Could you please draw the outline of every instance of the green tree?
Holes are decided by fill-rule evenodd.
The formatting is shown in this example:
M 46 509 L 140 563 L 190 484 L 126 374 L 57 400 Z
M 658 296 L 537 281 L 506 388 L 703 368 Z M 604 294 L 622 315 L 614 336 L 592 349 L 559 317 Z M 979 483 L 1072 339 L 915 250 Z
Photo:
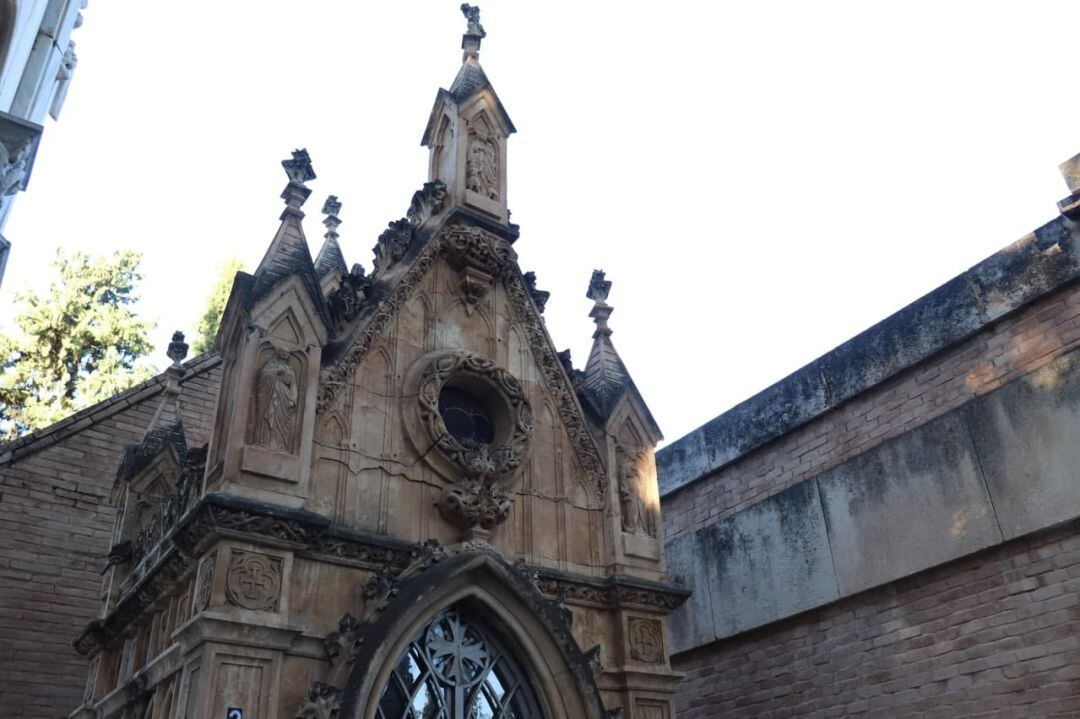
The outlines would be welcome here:
M 242 269 L 242 265 L 238 258 L 231 258 L 225 262 L 221 268 L 218 278 L 207 300 L 207 304 L 198 324 L 198 336 L 194 343 L 193 347 L 195 354 L 202 354 L 212 349 L 218 330 L 221 318 L 228 300 L 236 273 Z
M 153 349 L 147 337 L 154 324 L 141 319 L 134 310 L 141 254 L 127 250 L 112 257 L 92 257 L 78 251 L 69 256 L 58 250 L 53 265 L 58 274 L 43 296 L 34 291 L 15 295 L 17 333 L 0 337 L 0 435 L 12 439 L 55 422 L 80 409 L 85 408 L 156 374 L 152 367 L 140 361 Z

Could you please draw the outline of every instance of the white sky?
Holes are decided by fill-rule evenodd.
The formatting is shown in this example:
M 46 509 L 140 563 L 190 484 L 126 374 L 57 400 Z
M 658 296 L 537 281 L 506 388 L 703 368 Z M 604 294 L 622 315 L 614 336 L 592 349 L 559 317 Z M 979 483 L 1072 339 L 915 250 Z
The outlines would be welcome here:
M 1035 2 L 589 2 L 484 0 L 482 64 L 519 130 L 510 140 L 509 193 L 522 267 L 537 271 L 540 288 L 552 291 L 545 318 L 559 348 L 569 346 L 579 367 L 587 357 L 592 327 L 584 294 L 593 267 L 609 272 L 614 340 L 669 440 L 678 437 L 868 327 L 1056 215 L 1055 201 L 1068 194 L 1056 166 L 1080 150 L 1080 96 L 1075 91 L 1076 28 L 1080 26 L 1080 2 Z M 315 254 L 321 241 L 321 204 L 331 192 L 343 201 L 341 234 L 346 260 L 371 266 L 371 246 L 388 221 L 403 216 L 412 192 L 426 179 L 427 152 L 418 145 L 438 86 L 448 87 L 458 68 L 464 23 L 455 0 L 394 2 L 93 0 L 75 37 L 80 61 L 59 123 L 48 123 L 28 191 L 20 196 L 4 233 L 14 245 L 0 296 L 0 318 L 11 317 L 13 291 L 44 282 L 55 245 L 98 253 L 133 247 L 145 252 L 142 311 L 159 321 L 154 336 L 160 361 L 173 328 L 193 332 L 210 285 L 224 259 L 236 254 L 253 270 L 277 228 L 285 176 L 278 163 L 295 147 L 308 147 L 317 173 L 305 226 Z

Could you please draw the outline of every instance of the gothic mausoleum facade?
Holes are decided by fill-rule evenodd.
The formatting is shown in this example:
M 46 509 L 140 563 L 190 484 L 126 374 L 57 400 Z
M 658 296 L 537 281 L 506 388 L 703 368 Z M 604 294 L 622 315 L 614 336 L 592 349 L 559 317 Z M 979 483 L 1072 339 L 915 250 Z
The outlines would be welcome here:
M 507 202 L 507 161 L 513 124 L 478 61 L 483 30 L 477 8 L 467 5 L 462 66 L 448 89 L 438 91 L 422 140 L 430 155 L 428 179 L 377 241 L 370 270 L 346 262 L 338 242 L 341 203 L 332 195 L 322 204 L 323 239 L 313 261 L 303 223 L 316 171 L 303 149 L 286 159 L 281 224 L 254 274 L 237 274 L 213 352 L 188 360 L 183 334 L 174 335 L 167 372 L 0 449 L 0 716 L 69 716 L 79 719 L 689 719 L 780 716 L 1065 717 L 1080 715 L 1080 199 L 1080 156 L 1062 166 L 1071 192 L 1052 221 L 867 331 L 657 453 L 660 431 L 611 339 L 610 280 L 594 270 L 585 290 L 596 329 L 582 370 L 552 342 L 542 318 L 548 296 L 518 264 Z
M 668 664 L 665 617 L 689 592 L 666 582 L 653 451 L 661 433 L 612 344 L 607 324 L 609 281 L 597 270 L 587 288 L 597 329 L 586 369 L 576 371 L 547 334 L 542 315 L 547 296 L 517 264 L 507 202 L 508 141 L 515 128 L 478 61 L 483 30 L 477 9 L 465 6 L 464 61 L 449 90 L 439 90 L 422 142 L 430 151 L 429 179 L 377 241 L 372 271 L 347 266 L 337 242 L 337 198 L 324 204 L 326 236 L 314 262 L 301 224 L 315 171 L 304 149 L 282 163 L 287 176 L 280 227 L 254 274 L 237 274 L 214 350 L 220 355 L 220 387 L 205 445 L 193 445 L 186 432 L 182 335 L 168 350 L 174 360 L 143 438 L 126 448 L 111 495 L 116 507 L 98 613 L 74 642 L 91 663 L 78 717 L 273 717 L 603 719 L 613 710 L 641 719 L 672 718 L 677 677 Z

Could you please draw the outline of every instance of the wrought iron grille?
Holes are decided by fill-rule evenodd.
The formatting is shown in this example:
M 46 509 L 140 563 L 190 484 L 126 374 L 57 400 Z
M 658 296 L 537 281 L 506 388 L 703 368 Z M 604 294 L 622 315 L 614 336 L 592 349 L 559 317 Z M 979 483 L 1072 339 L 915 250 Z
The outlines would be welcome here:
M 390 679 L 383 691 L 376 717 L 380 719 L 543 719 L 534 692 L 516 663 L 491 634 L 458 610 L 451 608 L 432 619 L 415 637 L 396 663 Z

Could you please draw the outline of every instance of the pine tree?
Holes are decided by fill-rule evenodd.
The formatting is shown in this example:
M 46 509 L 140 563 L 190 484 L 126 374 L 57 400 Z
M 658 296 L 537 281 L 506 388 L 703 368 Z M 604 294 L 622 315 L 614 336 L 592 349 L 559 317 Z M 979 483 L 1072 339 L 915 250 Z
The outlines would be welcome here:
M 0 435 L 12 439 L 55 422 L 76 411 L 107 398 L 155 374 L 153 368 L 141 360 L 153 349 L 147 337 L 153 325 L 139 317 L 132 307 L 138 299 L 135 289 L 142 276 L 139 272 L 141 253 L 126 251 L 110 257 L 91 257 L 78 251 L 69 256 L 58 250 L 53 265 L 58 274 L 44 296 L 34 291 L 15 295 L 17 334 L 0 338 Z
M 222 267 L 218 278 L 207 300 L 206 307 L 200 319 L 198 327 L 198 335 L 193 347 L 195 354 L 202 354 L 212 349 L 218 330 L 221 318 L 228 300 L 236 273 L 242 269 L 241 262 L 235 258 L 230 258 Z

